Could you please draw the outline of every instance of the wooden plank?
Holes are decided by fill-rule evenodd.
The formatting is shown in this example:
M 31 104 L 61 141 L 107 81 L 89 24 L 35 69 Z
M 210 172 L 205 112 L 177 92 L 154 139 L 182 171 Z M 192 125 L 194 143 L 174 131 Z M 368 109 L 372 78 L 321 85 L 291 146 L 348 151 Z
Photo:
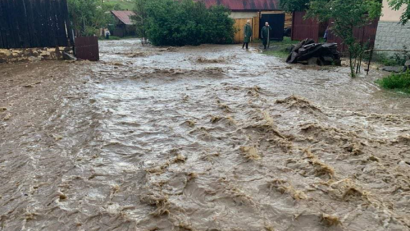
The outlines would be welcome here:
M 258 15 L 257 17 L 254 17 L 253 20 L 253 34 L 252 38 L 255 39 L 259 39 L 259 35 L 260 25 L 259 27 L 260 23 L 260 19 Z

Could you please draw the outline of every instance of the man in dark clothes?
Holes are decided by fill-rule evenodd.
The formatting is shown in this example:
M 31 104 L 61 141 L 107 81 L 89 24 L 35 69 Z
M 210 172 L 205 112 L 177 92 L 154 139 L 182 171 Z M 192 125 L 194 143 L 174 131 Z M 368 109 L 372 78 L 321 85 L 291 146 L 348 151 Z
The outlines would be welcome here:
M 250 20 L 247 20 L 247 23 L 244 28 L 244 42 L 242 48 L 242 50 L 245 46 L 246 44 L 246 49 L 248 49 L 248 45 L 250 41 L 252 34 L 252 27 L 250 25 Z
M 263 41 L 264 48 L 265 50 L 267 45 L 270 38 L 270 32 L 272 29 L 269 25 L 269 23 L 267 22 L 265 22 L 265 26 L 262 28 L 261 33 L 261 37 Z

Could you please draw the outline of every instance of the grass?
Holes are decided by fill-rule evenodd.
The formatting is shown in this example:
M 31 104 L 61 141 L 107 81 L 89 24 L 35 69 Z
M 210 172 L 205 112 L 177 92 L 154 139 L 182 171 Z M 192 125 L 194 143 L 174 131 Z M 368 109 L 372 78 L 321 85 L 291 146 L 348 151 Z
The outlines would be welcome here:
M 111 0 L 107 1 L 108 0 L 104 1 L 104 4 L 114 7 L 115 5 L 119 5 L 117 6 L 122 10 L 133 10 L 134 6 L 134 2 L 132 0 L 131 2 L 118 0 Z
M 267 50 L 269 51 L 264 51 L 263 54 L 271 56 L 276 56 L 274 57 L 282 58 L 286 59 L 288 57 L 289 53 L 287 51 L 283 50 Z
M 410 69 L 406 72 L 396 74 L 392 74 L 384 78 L 380 79 L 376 81 L 380 86 L 386 89 L 390 89 L 410 94 Z
M 287 50 L 291 45 L 299 43 L 299 41 L 293 41 L 288 37 L 284 37 L 284 40 L 282 41 L 271 41 L 270 44 L 270 49 L 263 52 L 263 54 L 271 56 L 275 56 L 279 58 L 287 58 L 289 54 L 288 50 Z M 261 40 L 255 40 L 254 43 L 259 42 L 261 42 Z

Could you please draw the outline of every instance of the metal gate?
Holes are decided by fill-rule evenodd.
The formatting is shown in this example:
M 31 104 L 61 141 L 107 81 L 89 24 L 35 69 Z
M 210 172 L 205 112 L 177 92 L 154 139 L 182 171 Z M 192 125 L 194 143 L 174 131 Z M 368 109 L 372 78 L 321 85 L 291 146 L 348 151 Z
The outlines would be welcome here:
M 372 21 L 369 25 L 362 27 L 359 28 L 355 28 L 353 32 L 357 42 L 359 42 L 362 44 L 364 44 L 368 43 L 369 47 L 374 47 L 377 30 L 379 19 L 377 18 Z M 328 42 L 331 43 L 338 43 L 338 50 L 341 52 L 345 52 L 347 51 L 347 47 L 343 42 L 343 40 L 339 38 L 332 33 L 331 34 L 331 30 L 328 36 Z
M 307 38 L 309 39 L 313 39 L 315 42 L 319 42 L 319 31 L 320 25 L 316 20 L 312 19 L 304 19 L 306 12 L 295 12 L 293 13 L 292 26 L 292 37 L 291 35 L 292 40 L 296 40 L 299 41 L 303 40 Z
M 261 15 L 260 24 L 260 29 L 262 29 L 264 25 L 265 27 L 265 22 L 268 22 L 272 29 L 271 33 L 270 31 L 270 36 L 271 40 L 283 41 L 284 31 L 285 14 L 282 13 L 278 14 L 263 14 Z M 259 31 L 260 35 L 261 31 Z
M 79 37 L 75 39 L 75 55 L 78 59 L 94 61 L 99 61 L 99 54 L 98 37 Z

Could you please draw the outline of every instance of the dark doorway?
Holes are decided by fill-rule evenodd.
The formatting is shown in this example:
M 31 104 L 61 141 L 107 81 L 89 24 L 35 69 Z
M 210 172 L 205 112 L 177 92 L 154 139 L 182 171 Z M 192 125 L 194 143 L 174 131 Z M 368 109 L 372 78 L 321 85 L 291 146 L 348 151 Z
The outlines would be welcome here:
M 260 24 L 260 30 L 265 24 L 265 22 L 268 22 L 272 29 L 271 33 L 270 34 L 270 39 L 273 40 L 278 41 L 282 41 L 283 39 L 284 34 L 284 30 L 285 14 L 283 13 L 281 14 L 263 14 L 261 15 Z

